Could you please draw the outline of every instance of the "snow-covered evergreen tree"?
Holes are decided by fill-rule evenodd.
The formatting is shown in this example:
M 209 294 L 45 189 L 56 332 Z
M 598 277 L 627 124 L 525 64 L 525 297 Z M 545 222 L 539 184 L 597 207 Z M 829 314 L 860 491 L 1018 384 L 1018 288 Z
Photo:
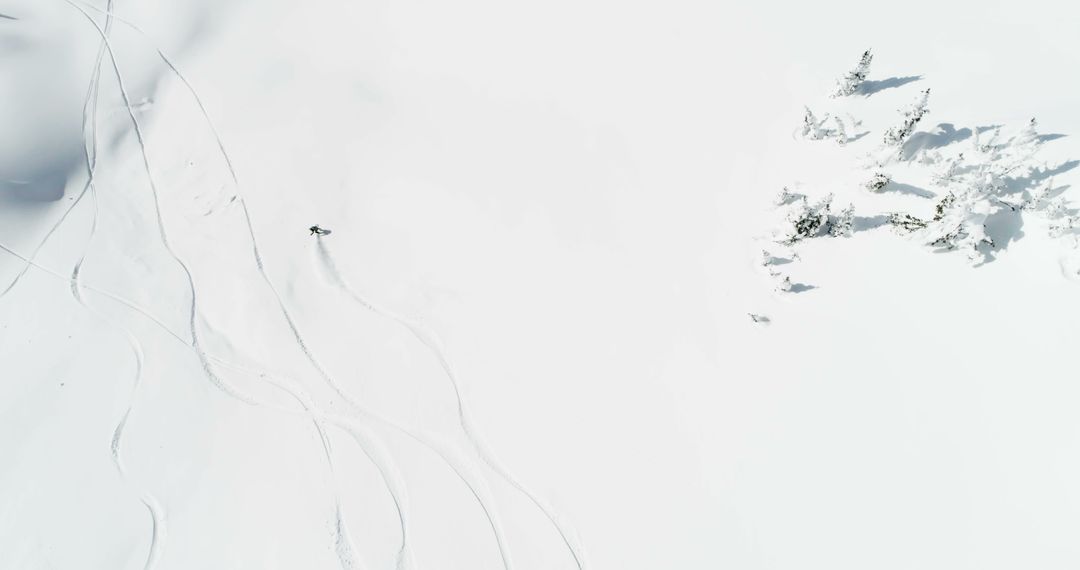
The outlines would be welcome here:
M 1033 116 L 1030 120 L 1015 138 L 1013 145 L 1015 148 L 1019 148 L 1031 150 L 1036 148 L 1040 142 L 1040 136 L 1037 130 L 1038 125 L 1036 120 Z
M 788 187 L 783 187 L 781 191 L 773 202 L 777 206 L 785 206 L 800 200 L 805 201 L 806 197 L 805 195 L 791 192 Z
M 1037 211 L 1045 209 L 1050 204 L 1050 196 L 1054 189 L 1053 184 L 1053 178 L 1039 189 L 1031 193 L 1030 198 L 1023 202 L 1022 209 L 1032 211 Z
M 939 151 L 922 148 L 915 152 L 913 159 L 920 164 L 931 166 L 938 164 L 945 160 L 941 153 Z
M 973 147 L 978 154 L 985 155 L 992 153 L 995 149 L 999 148 L 998 140 L 1000 136 L 1000 126 L 991 128 L 991 132 L 988 137 L 984 137 L 978 128 L 975 130 L 973 138 Z
M 820 140 L 832 136 L 832 131 L 824 126 L 830 117 L 827 113 L 820 121 L 809 107 L 804 107 L 805 111 L 804 116 L 804 120 L 801 133 L 803 137 L 812 140 Z
M 918 231 L 927 227 L 928 223 L 924 220 L 918 218 L 907 213 L 892 213 L 889 217 L 889 223 L 895 227 L 910 232 Z
M 891 177 L 886 173 L 878 171 L 874 174 L 871 179 L 864 184 L 864 187 L 871 192 L 881 192 L 891 181 Z
M 866 50 L 862 55 L 859 62 L 855 68 L 847 73 L 837 81 L 837 88 L 833 95 L 835 97 L 842 97 L 851 95 L 857 92 L 859 88 L 867 78 L 872 60 L 873 56 L 870 50 Z
M 884 143 L 890 146 L 901 147 L 912 133 L 925 114 L 929 112 L 928 106 L 929 89 L 922 91 L 919 97 L 913 104 L 906 108 L 901 110 L 903 119 L 900 125 L 889 128 L 884 135 Z
M 838 214 L 830 217 L 828 231 L 830 236 L 837 237 L 850 237 L 854 230 L 854 205 L 849 205 Z
M 832 214 L 831 207 L 834 195 L 829 194 L 811 206 L 805 199 L 792 205 L 787 216 L 788 225 L 778 242 L 789 245 L 805 239 L 825 236 L 840 237 L 850 236 L 854 230 L 854 208 L 851 204 L 836 214 Z M 797 253 L 792 257 L 798 259 Z
M 833 136 L 841 146 L 845 145 L 848 141 L 848 137 L 843 122 L 838 115 L 833 117 L 836 127 L 833 132 Z
M 783 242 L 789 245 L 797 242 L 803 239 L 817 237 L 828 233 L 830 226 L 830 208 L 833 197 L 830 193 L 812 206 L 805 200 L 795 204 L 793 209 L 788 216 L 788 220 L 791 225 L 784 237 Z
M 975 182 L 955 192 L 951 192 L 935 207 L 935 216 L 927 228 L 931 235 L 929 245 L 951 250 L 964 250 L 973 262 L 991 258 L 995 242 L 986 232 L 986 220 L 1002 208 L 1001 201 L 988 199 L 993 193 L 994 186 Z
M 939 221 L 943 219 L 947 210 L 951 209 L 956 200 L 955 193 L 949 192 L 935 205 L 935 213 L 931 221 Z
M 964 167 L 964 154 L 960 152 L 957 156 L 947 160 L 943 167 L 932 175 L 932 182 L 935 186 L 946 187 L 959 181 Z
M 1035 167 L 1034 158 L 1041 146 L 1040 136 L 1038 132 L 1036 119 L 1032 118 L 1020 131 L 1013 136 L 999 149 L 996 159 L 1000 166 L 995 171 L 1001 176 L 1022 176 L 1030 174 Z
M 1045 208 L 1045 215 L 1048 220 L 1048 228 L 1049 234 L 1053 237 L 1060 237 L 1077 229 L 1080 228 L 1080 218 L 1075 211 L 1068 208 L 1064 199 L 1057 198 L 1050 201 Z

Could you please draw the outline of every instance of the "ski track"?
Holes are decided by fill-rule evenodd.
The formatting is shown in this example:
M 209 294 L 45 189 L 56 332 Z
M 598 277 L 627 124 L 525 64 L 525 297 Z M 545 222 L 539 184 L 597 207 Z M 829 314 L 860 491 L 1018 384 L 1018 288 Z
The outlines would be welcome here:
M 398 556 L 397 568 L 402 569 L 409 567 L 409 552 L 406 540 L 407 528 L 405 493 L 392 482 L 401 480 L 395 471 L 390 472 L 384 464 L 389 463 L 372 454 L 371 447 L 349 422 L 361 420 L 354 413 L 353 417 L 342 417 L 313 410 L 314 405 L 310 400 L 289 389 L 279 380 L 285 377 L 254 369 L 208 354 L 208 358 L 220 366 L 256 375 L 285 392 L 299 403 L 313 423 L 320 438 L 327 462 L 332 465 L 332 456 L 328 438 L 319 420 L 326 421 L 350 434 L 364 453 L 374 464 L 398 512 L 399 522 L 402 533 L 402 540 Z M 487 504 L 491 502 L 464 471 L 462 467 L 434 444 L 386 419 L 371 413 L 363 414 L 385 426 L 406 436 L 436 454 L 466 486 L 481 508 L 498 541 L 502 534 L 497 517 Z M 111 293 L 82 283 L 81 288 L 105 296 L 130 308 L 154 323 L 187 350 L 194 351 L 194 347 L 184 338 L 171 330 L 157 317 L 137 305 Z M 59 273 L 33 262 L 32 266 L 54 277 L 71 281 Z M 302 413 L 295 410 L 262 403 L 258 404 L 288 414 Z M 0 249 L 24 261 L 27 257 L 0 243 Z
M 193 86 L 164 53 L 161 49 L 154 48 L 160 57 L 185 86 L 197 104 L 213 135 L 236 187 L 237 196 L 252 245 L 252 252 L 258 271 L 275 298 L 281 313 L 288 325 L 297 345 L 318 374 L 333 390 L 353 407 L 361 417 L 372 417 L 417 441 L 438 455 L 457 474 L 480 504 L 495 535 L 503 565 L 506 570 L 512 570 L 509 553 L 501 527 L 494 512 L 482 498 L 475 485 L 462 474 L 460 468 L 450 462 L 444 453 L 436 449 L 433 444 L 390 421 L 371 414 L 345 393 L 316 358 L 308 346 L 285 303 L 266 271 L 247 204 L 241 191 L 238 177 L 224 144 L 205 107 Z M 149 37 L 133 23 L 117 19 L 144 36 Z M 374 459 L 367 449 L 363 449 L 365 454 Z M 576 560 L 578 554 L 572 553 Z M 357 440 L 358 445 L 363 446 L 361 442 Z M 383 466 L 378 466 L 379 470 L 383 470 Z
M 320 377 L 353 408 L 357 419 L 370 418 L 406 435 L 437 454 L 460 478 L 479 503 L 493 531 L 505 570 L 511 570 L 513 566 L 497 514 L 489 506 L 476 487 L 447 456 L 430 442 L 389 420 L 367 411 L 343 391 L 312 353 L 278 291 L 267 274 L 246 202 L 240 191 L 238 177 L 220 136 L 201 100 L 191 84 L 160 49 L 155 49 L 160 57 L 191 93 L 214 136 L 227 167 L 234 182 L 252 246 L 252 253 L 260 274 L 276 300 L 280 311 L 293 334 L 295 342 Z M 208 355 L 201 349 L 197 327 L 197 296 L 191 271 L 171 246 L 162 216 L 156 184 L 150 164 L 142 129 L 134 113 L 115 54 L 107 37 L 90 15 L 71 0 L 62 0 L 84 15 L 98 31 L 108 52 L 127 111 L 140 146 L 144 166 L 153 196 L 160 240 L 170 255 L 185 273 L 191 296 L 189 316 L 190 346 L 197 354 L 207 376 L 214 385 L 231 396 L 252 405 L 258 405 L 256 401 L 225 384 L 212 369 Z M 465 417 L 456 379 L 441 351 L 432 339 L 406 321 L 398 318 L 398 322 L 405 326 L 435 353 L 454 386 L 462 427 L 472 445 L 485 464 L 531 500 L 553 524 L 571 553 L 579 570 L 584 568 L 580 555 L 552 514 L 537 499 L 495 462 L 478 442 Z M 321 428 L 317 428 L 323 441 L 324 451 L 329 453 L 328 443 Z M 141 34 L 147 36 L 132 23 L 116 18 Z M 373 311 L 381 312 L 363 299 L 362 304 Z M 350 564 L 351 558 L 341 558 L 342 550 L 338 550 L 343 565 Z M 374 461 L 374 457 L 366 448 L 363 452 Z M 338 532 L 344 532 L 344 524 L 338 524 Z M 380 472 L 385 473 L 384 465 L 376 465 Z M 95 11 L 102 12 L 100 8 L 84 4 Z M 351 296 L 359 300 L 363 298 L 350 291 Z M 340 505 L 335 515 L 340 521 Z M 131 302 L 121 301 L 128 306 L 135 307 Z M 405 557 L 399 556 L 399 567 Z M 402 553 L 406 549 L 403 536 Z M 111 9 L 103 12 L 112 16 Z M 393 315 L 383 311 L 384 317 Z M 157 323 L 163 325 L 158 319 L 151 317 Z M 395 504 L 401 506 L 396 496 Z M 327 459 L 333 466 L 329 454 Z
M 321 417 L 350 434 L 375 465 L 398 511 L 399 521 L 404 538 L 407 527 L 407 521 L 404 512 L 406 504 L 403 497 L 405 492 L 397 490 L 392 482 L 400 479 L 395 472 L 390 472 L 362 441 L 362 437 L 349 425 L 349 421 L 356 421 L 360 418 L 339 418 L 333 415 L 314 412 L 317 418 Z M 433 452 L 446 464 L 465 485 L 481 507 L 493 532 L 498 532 L 497 539 L 501 537 L 501 530 L 497 518 L 487 505 L 484 496 L 449 456 L 431 443 L 394 423 L 374 415 L 367 414 L 387 427 L 399 432 Z M 104 295 L 125 305 L 139 313 L 161 328 L 186 349 L 195 351 L 189 342 L 171 330 L 159 319 L 144 309 L 115 295 L 88 285 L 82 285 L 87 290 Z M 268 381 L 276 376 L 263 371 L 259 371 L 213 356 L 209 357 L 219 365 L 236 370 L 259 375 Z M 290 391 L 277 381 L 270 381 L 271 385 L 280 388 L 298 401 L 305 408 L 311 405 L 298 395 Z M 398 568 L 405 568 L 407 559 L 407 547 L 403 538 L 399 559 Z M 63 275 L 34 262 L 32 266 L 59 279 L 67 279 Z M 321 436 L 324 452 L 330 453 L 328 441 L 321 427 L 316 427 Z M 26 257 L 16 252 L 5 245 L 0 244 L 0 249 L 25 261 Z M 294 410 L 263 404 L 279 411 L 292 414 L 298 412 Z
M 369 448 L 373 444 L 367 444 L 359 440 L 359 435 L 351 428 L 340 420 L 329 418 L 320 411 L 309 396 L 300 397 L 301 391 L 294 391 L 285 386 L 285 382 L 293 384 L 267 372 L 256 371 L 234 364 L 223 361 L 218 361 L 221 365 L 257 375 L 261 379 L 285 392 L 297 401 L 311 421 L 320 439 L 325 460 L 328 466 L 332 480 L 335 515 L 335 551 L 342 566 L 346 568 L 355 568 L 357 558 L 349 540 L 342 510 L 342 506 L 330 440 L 322 422 L 328 421 L 353 436 L 361 450 L 376 469 L 384 486 L 390 497 L 398 517 L 401 540 L 396 556 L 396 570 L 404 570 L 408 567 L 407 516 L 403 507 L 404 501 L 404 491 L 391 482 L 397 480 L 396 470 L 392 476 L 387 475 L 388 466 L 392 466 L 392 461 L 385 461 L 374 456 Z M 286 412 L 293 412 L 290 410 L 280 410 Z M 220 359 L 212 357 L 216 362 Z
M 131 350 L 135 363 L 135 371 L 127 407 L 124 413 L 114 429 L 110 447 L 112 460 L 120 476 L 128 485 L 133 485 L 124 466 L 121 451 L 123 433 L 129 419 L 142 378 L 144 360 L 141 345 L 129 329 L 111 321 L 102 314 L 88 305 L 80 293 L 79 278 L 81 267 L 86 258 L 97 227 L 98 209 L 95 182 L 95 177 L 99 145 L 98 130 L 98 114 L 100 95 L 100 75 L 105 48 L 104 38 L 98 49 L 91 81 L 83 109 L 83 146 L 88 178 L 86 184 L 73 204 L 69 207 L 41 241 L 20 273 L 5 292 L 9 291 L 33 264 L 33 259 L 74 208 L 80 203 L 89 189 L 93 200 L 92 222 L 81 256 L 73 268 L 70 286 L 72 295 L 81 306 L 101 320 L 121 329 Z M 165 540 L 165 514 L 155 497 L 147 490 L 137 492 L 150 517 L 151 533 L 146 559 L 143 566 L 144 570 L 151 570 L 159 560 Z M 112 26 L 112 17 L 106 14 L 104 37 L 109 36 Z M 86 140 L 86 126 L 90 123 L 90 141 Z M 108 0 L 108 6 L 111 12 L 114 0 Z
M 374 442 L 361 441 L 362 436 L 345 422 L 340 420 L 330 420 L 338 427 L 350 435 L 356 442 L 361 451 L 366 454 L 371 462 L 379 470 L 381 479 L 387 487 L 399 519 L 399 529 L 401 540 L 394 565 L 396 570 L 405 570 L 412 567 L 411 556 L 407 540 L 408 533 L 407 506 L 404 502 L 406 497 L 406 491 L 395 483 L 403 478 L 396 472 L 389 474 L 382 471 L 380 465 L 381 461 L 373 456 L 369 450 L 378 447 Z M 392 485 L 390 481 L 396 482 Z
M 89 186 L 89 181 L 72 202 L 65 210 L 50 229 L 40 241 L 29 256 L 30 259 L 36 259 L 38 254 L 57 229 L 62 225 L 69 215 L 82 200 L 87 193 Z M 0 291 L 0 298 L 2 298 L 15 288 L 31 267 L 30 263 L 24 263 L 22 268 L 4 290 Z
M 195 321 L 197 312 L 195 288 L 191 274 L 186 265 L 173 251 L 167 237 L 159 206 L 156 186 L 150 166 L 140 125 L 134 114 L 118 63 L 109 40 L 109 35 L 114 17 L 112 9 L 114 0 L 109 0 L 105 13 L 106 23 L 104 29 L 85 11 L 69 1 L 64 1 L 80 12 L 94 27 L 101 38 L 92 85 L 94 97 L 94 112 L 92 116 L 93 155 L 84 147 L 89 175 L 87 184 L 73 204 L 47 234 L 31 256 L 25 259 L 26 264 L 14 283 L 8 286 L 8 291 L 34 262 L 34 257 L 43 245 L 85 195 L 88 188 L 94 195 L 94 215 L 90 232 L 82 255 L 73 268 L 70 283 L 73 295 L 88 310 L 104 319 L 105 317 L 87 305 L 80 294 L 80 281 L 81 271 L 97 228 L 97 199 L 94 181 L 98 150 L 97 110 L 101 65 L 104 53 L 108 52 L 120 92 L 139 143 L 144 165 L 153 195 L 160 237 L 165 248 L 186 274 L 192 299 L 190 309 L 191 347 L 196 353 L 208 377 L 214 385 L 227 394 L 247 404 L 256 405 L 255 400 L 228 386 L 214 374 L 199 344 Z M 110 447 L 114 463 L 123 478 L 128 479 L 120 455 L 123 435 L 142 376 L 143 353 L 137 338 L 126 328 L 122 328 L 136 358 L 136 375 L 127 409 L 115 428 Z M 163 509 L 152 495 L 144 493 L 140 498 L 151 516 L 152 526 L 151 542 L 144 570 L 150 570 L 159 560 L 165 532 Z M 148 316 L 148 312 L 115 295 L 108 296 Z M 156 318 L 150 318 L 183 343 L 188 344 Z M 86 108 L 84 104 L 84 126 Z
M 348 536 L 348 532 L 343 519 L 340 504 L 335 508 L 335 523 L 334 527 L 335 539 L 335 552 L 342 567 L 348 570 L 352 570 L 365 567 L 359 563 L 355 553 L 355 549 Z
M 350 297 L 367 310 L 391 320 L 405 328 L 431 352 L 435 357 L 451 385 L 455 395 L 459 422 L 468 442 L 484 464 L 527 498 L 541 511 L 557 532 L 571 555 L 578 570 L 586 570 L 586 564 L 578 546 L 569 538 L 569 534 L 558 521 L 557 516 L 505 469 L 486 448 L 471 425 L 460 390 L 460 384 L 438 337 L 424 325 L 397 314 L 374 303 L 361 294 L 345 280 L 324 240 L 320 235 L 317 239 L 317 247 L 320 258 L 333 282 Z
M 187 281 L 190 297 L 188 316 L 188 322 L 192 345 L 195 349 L 205 374 L 216 387 L 237 399 L 254 406 L 256 402 L 246 395 L 236 391 L 222 380 L 213 370 L 200 343 L 197 324 L 198 306 L 197 294 L 192 274 L 186 263 L 180 258 L 171 245 L 162 215 L 156 180 L 153 174 L 142 128 L 134 112 L 114 50 L 111 43 L 99 24 L 86 11 L 71 0 L 61 0 L 77 10 L 92 24 L 104 43 L 116 78 L 117 84 L 139 145 L 143 164 L 152 196 L 160 241 L 167 252 L 184 273 Z
M 321 413 L 302 391 L 291 389 L 281 381 L 284 377 L 248 367 L 213 355 L 207 357 L 219 366 L 258 376 L 269 384 L 281 390 L 298 402 L 304 411 L 300 411 L 261 402 L 257 404 L 285 414 L 302 414 L 311 420 L 319 437 L 326 461 L 332 467 L 333 463 L 330 442 L 322 423 L 327 422 L 344 430 L 355 438 L 361 437 L 348 424 L 348 419 Z M 413 567 L 407 562 L 410 556 L 406 541 L 407 521 L 405 511 L 407 507 L 404 492 L 394 484 L 400 477 L 388 474 L 386 466 L 375 462 L 375 456 L 367 449 L 362 448 L 363 453 L 373 461 L 397 511 L 402 538 L 398 551 L 398 561 L 396 567 L 400 570 Z M 124 305 L 157 326 L 186 350 L 195 351 L 188 341 L 173 331 L 152 313 L 136 304 L 109 292 L 80 282 L 79 288 L 98 294 Z M 144 496 L 143 501 L 154 517 L 156 531 L 162 527 L 164 520 L 160 515 L 161 510 L 152 496 Z M 73 280 L 36 262 L 30 262 L 31 267 L 55 278 L 74 284 Z M 114 432 L 113 438 L 114 460 L 119 458 L 119 436 L 128 418 L 126 412 Z M 27 263 L 28 258 L 0 242 L 0 250 Z M 86 308 L 105 319 L 91 307 Z M 340 501 L 335 500 L 335 511 Z M 389 472 L 396 474 L 396 470 Z
M 336 388 L 336 386 L 311 352 L 297 327 L 280 294 L 267 273 L 255 233 L 247 203 L 240 191 L 240 183 L 234 167 L 222 140 L 201 99 L 192 85 L 165 54 L 162 50 L 155 48 L 159 56 L 184 85 L 196 102 L 212 133 L 232 178 L 252 246 L 252 254 L 259 273 L 276 300 L 278 307 L 293 335 L 296 343 L 309 362 L 322 378 Z M 124 98 L 141 144 L 143 140 L 126 94 Z M 118 19 L 145 37 L 149 36 L 132 23 Z M 344 567 L 349 567 L 349 560 L 341 557 L 343 553 L 341 549 L 336 549 Z M 337 524 L 335 532 L 344 532 L 344 524 Z M 69 4 L 74 6 L 86 15 L 85 11 L 74 5 L 71 0 L 63 0 Z M 376 465 L 379 472 L 385 472 L 386 466 Z M 341 518 L 340 507 L 335 512 L 337 519 Z M 373 457 L 368 449 L 363 449 L 364 453 L 369 457 Z M 194 287 L 192 283 L 193 308 L 194 310 Z M 158 210 L 159 228 L 161 223 L 160 210 Z M 191 275 L 184 265 L 190 283 Z M 143 145 L 144 163 L 146 158 L 145 146 Z M 394 497 L 395 503 L 399 503 L 398 497 Z M 342 544 L 340 537 L 336 544 Z M 195 332 L 193 327 L 192 334 L 194 340 Z M 149 164 L 147 168 L 149 176 Z

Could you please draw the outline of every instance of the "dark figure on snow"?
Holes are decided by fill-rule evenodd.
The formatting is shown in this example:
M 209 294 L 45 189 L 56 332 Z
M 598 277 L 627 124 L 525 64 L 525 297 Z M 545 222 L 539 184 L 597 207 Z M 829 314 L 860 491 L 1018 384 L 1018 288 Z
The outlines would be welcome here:
M 317 225 L 314 225 L 309 228 L 310 235 L 317 235 L 321 236 L 329 234 L 330 230 L 322 228 Z

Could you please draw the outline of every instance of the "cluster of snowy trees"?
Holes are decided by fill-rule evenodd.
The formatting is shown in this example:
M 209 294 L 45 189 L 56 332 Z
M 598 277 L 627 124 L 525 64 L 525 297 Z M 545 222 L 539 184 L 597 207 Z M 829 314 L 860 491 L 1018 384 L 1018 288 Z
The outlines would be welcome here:
M 809 107 L 805 107 L 804 121 L 801 131 L 801 136 L 806 139 L 813 140 L 834 140 L 840 145 L 844 145 L 853 140 L 848 134 L 848 127 L 855 128 L 862 124 L 849 116 L 847 125 L 841 117 L 826 113 L 820 120 Z
M 834 208 L 834 197 L 831 193 L 812 203 L 805 194 L 792 192 L 785 186 L 774 201 L 774 205 L 784 213 L 785 222 L 782 228 L 774 237 L 774 243 L 791 250 L 789 258 L 776 257 L 769 250 L 762 250 L 760 263 L 776 283 L 775 287 L 778 292 L 791 292 L 794 286 L 789 276 L 782 273 L 776 266 L 799 260 L 797 252 L 792 248 L 803 240 L 821 237 L 849 237 L 854 233 L 855 215 L 854 207 L 850 204 L 840 209 Z
M 922 220 L 908 214 L 893 214 L 892 221 L 896 227 L 910 232 L 922 231 L 929 245 L 946 249 L 966 251 L 973 263 L 992 259 L 996 245 L 992 236 L 987 234 L 987 220 L 996 214 L 1007 213 L 1015 215 L 1031 214 L 1046 217 L 1051 235 L 1056 237 L 1075 232 L 1080 226 L 1076 211 L 1068 207 L 1064 198 L 1054 195 L 1056 191 L 1051 180 L 1039 189 L 1028 188 L 1049 170 L 1035 159 L 1043 141 L 1037 131 L 1037 123 L 1034 119 L 1012 136 L 1003 139 L 1000 127 L 992 128 L 990 136 L 984 141 L 978 129 L 974 129 L 971 148 L 949 159 L 922 156 L 925 162 L 939 161 L 940 165 L 932 178 L 933 184 L 945 190 L 944 196 L 935 204 L 933 217 Z
M 988 221 L 995 215 L 1037 215 L 1046 219 L 1051 236 L 1080 235 L 1080 213 L 1069 206 L 1050 176 L 1055 170 L 1036 160 L 1045 137 L 1039 135 L 1035 119 L 1007 137 L 1000 125 L 960 131 L 954 129 L 935 132 L 917 132 L 928 111 L 930 89 L 924 89 L 907 107 L 900 109 L 898 121 L 884 131 L 881 143 L 857 160 L 868 175 L 859 190 L 876 194 L 904 187 L 921 200 L 935 198 L 932 213 L 920 215 L 910 212 L 890 212 L 864 219 L 883 220 L 863 227 L 890 226 L 902 234 L 910 234 L 933 248 L 963 251 L 976 263 L 991 260 L 998 245 L 988 229 Z M 833 193 L 816 200 L 784 188 L 773 202 L 784 218 L 772 241 L 788 249 L 805 240 L 826 237 L 849 237 L 857 230 L 854 206 L 835 207 Z M 801 131 L 802 139 L 814 141 L 832 140 L 844 145 L 861 137 L 848 135 L 862 124 L 848 113 L 846 122 L 835 111 L 818 116 L 806 106 Z M 833 100 L 868 91 L 862 88 L 869 75 L 872 53 L 865 51 L 856 68 L 838 80 Z M 903 178 L 915 169 L 930 170 L 929 179 L 939 194 L 905 185 L 894 185 L 894 177 Z M 774 267 L 776 258 L 764 251 L 762 265 L 767 268 L 779 291 L 792 291 L 791 280 Z
M 811 205 L 804 194 L 787 204 L 788 208 L 787 218 L 790 225 L 781 241 L 786 245 L 792 245 L 804 239 L 826 236 L 839 237 L 847 237 L 852 234 L 854 218 L 854 207 L 849 205 L 838 212 L 832 212 L 834 195 L 830 194 Z

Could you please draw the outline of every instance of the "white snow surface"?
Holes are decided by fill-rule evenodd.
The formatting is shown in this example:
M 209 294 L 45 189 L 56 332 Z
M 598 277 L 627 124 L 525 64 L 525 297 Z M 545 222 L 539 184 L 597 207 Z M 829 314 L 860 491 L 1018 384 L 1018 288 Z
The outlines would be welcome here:
M 1078 8 L 1062 2 L 800 2 L 772 3 L 555 1 L 0 0 L 0 569 L 227 569 L 647 570 L 666 569 L 854 570 L 1076 568 L 1080 563 L 1080 397 L 1072 349 L 1080 338 L 1079 255 L 1073 234 L 1051 237 L 1046 220 L 1026 211 L 997 218 L 992 260 L 976 263 L 884 226 L 778 246 L 772 233 L 784 223 L 772 202 L 782 188 L 854 206 L 857 220 L 902 211 L 928 218 L 945 190 L 930 185 L 930 167 L 892 164 L 893 185 L 877 195 L 863 188 L 885 131 L 927 87 L 930 110 L 915 133 L 949 156 L 974 145 L 964 130 L 1001 124 L 1003 136 L 1038 118 L 1040 179 L 1073 205 L 1080 153 Z M 848 119 L 850 144 L 800 139 L 804 106 Z M 871 88 L 844 98 L 827 97 L 869 47 Z M 789 262 L 762 268 L 762 249 Z M 333 233 L 309 236 L 316 222 Z

